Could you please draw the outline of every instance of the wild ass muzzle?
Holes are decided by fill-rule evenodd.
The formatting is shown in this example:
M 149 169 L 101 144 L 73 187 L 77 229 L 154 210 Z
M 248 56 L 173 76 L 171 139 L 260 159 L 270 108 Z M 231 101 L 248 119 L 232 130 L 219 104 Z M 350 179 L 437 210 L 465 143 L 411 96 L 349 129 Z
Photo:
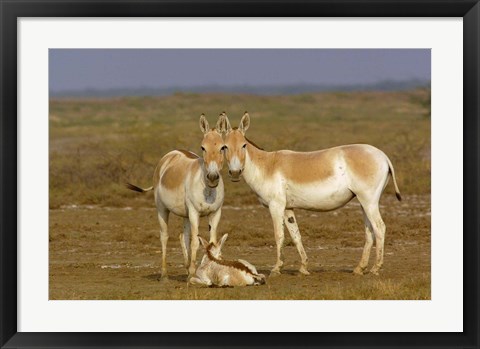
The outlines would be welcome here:
M 231 261 L 222 259 L 221 251 L 228 236 L 226 233 L 218 244 L 213 242 L 208 243 L 206 240 L 199 236 L 201 243 L 205 250 L 205 254 L 202 259 L 201 263 L 196 272 L 196 275 L 190 279 L 190 283 L 196 285 L 205 286 L 232 287 L 239 286 L 260 285 L 265 284 L 265 275 L 259 274 L 254 266 L 248 262 L 244 260 Z
M 160 224 L 160 237 L 162 248 L 162 267 L 161 274 L 162 278 L 167 277 L 166 250 L 168 238 L 168 220 L 170 212 L 184 218 L 183 231 L 179 236 L 185 263 L 189 276 L 194 274 L 196 267 L 196 256 L 199 244 L 198 237 L 199 217 L 208 216 L 211 243 L 217 241 L 217 229 L 221 215 L 221 210 L 224 199 L 224 185 L 220 172 L 223 166 L 223 143 L 222 134 L 225 130 L 221 128 L 224 123 L 223 115 L 219 117 L 216 127 L 211 129 L 203 113 L 200 117 L 200 128 L 204 134 L 201 146 L 203 158 L 187 150 L 175 150 L 168 153 L 160 160 L 154 172 L 152 187 L 145 189 L 127 183 L 127 188 L 140 192 L 145 192 L 153 190 Z M 190 244 L 190 254 L 187 248 Z
M 397 198 L 401 200 L 400 192 L 397 185 L 392 164 L 388 157 L 380 150 L 370 145 L 362 144 L 345 145 L 311 152 L 298 152 L 287 150 L 268 152 L 262 150 L 246 138 L 245 134 L 250 124 L 250 116 L 246 111 L 241 120 L 238 128 L 232 128 L 226 115 L 225 155 L 229 168 L 229 175 L 232 181 L 239 181 L 241 176 L 257 195 L 260 202 L 269 209 L 273 222 L 277 253 L 277 260 L 272 270 L 273 275 L 280 273 L 283 263 L 284 223 L 288 230 L 301 258 L 300 273 L 308 275 L 307 264 L 308 260 L 301 240 L 301 236 L 293 209 L 298 208 L 317 211 L 330 211 L 342 207 L 356 196 L 360 203 L 363 214 L 366 240 L 360 262 L 354 270 L 355 274 L 363 274 L 367 267 L 374 236 L 376 243 L 376 261 L 370 271 L 373 275 L 378 273 L 383 264 L 385 227 L 379 209 L 379 200 L 391 174 Z

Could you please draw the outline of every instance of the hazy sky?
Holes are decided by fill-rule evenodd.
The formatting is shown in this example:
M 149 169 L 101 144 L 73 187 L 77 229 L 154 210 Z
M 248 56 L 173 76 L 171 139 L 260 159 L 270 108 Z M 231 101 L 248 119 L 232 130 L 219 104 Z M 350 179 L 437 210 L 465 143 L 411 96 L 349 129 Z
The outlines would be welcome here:
M 87 88 L 101 89 L 151 87 L 155 88 L 200 86 L 212 84 L 225 85 L 285 85 L 303 83 L 330 85 L 366 84 L 389 80 L 403 81 L 414 79 L 430 80 L 430 49 L 240 49 L 49 49 L 49 82 L 51 91 L 79 90 Z

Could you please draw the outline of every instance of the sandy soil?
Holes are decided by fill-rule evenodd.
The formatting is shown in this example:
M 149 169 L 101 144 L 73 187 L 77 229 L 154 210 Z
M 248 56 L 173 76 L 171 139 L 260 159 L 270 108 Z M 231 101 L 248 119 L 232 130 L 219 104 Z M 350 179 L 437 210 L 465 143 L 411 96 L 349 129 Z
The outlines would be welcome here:
M 359 261 L 364 243 L 364 229 L 359 204 L 355 199 L 342 209 L 327 213 L 298 210 L 296 214 L 309 262 L 310 276 L 301 276 L 298 272 L 300 258 L 286 231 L 285 263 L 282 276 L 267 279 L 267 285 L 241 288 L 197 288 L 188 286 L 178 237 L 182 230 L 182 219 L 171 215 L 169 227 L 170 235 L 167 254 L 169 273 L 169 281 L 159 281 L 161 255 L 158 224 L 152 198 L 151 207 L 134 207 L 114 208 L 95 206 L 64 206 L 50 210 L 50 266 L 49 271 L 50 299 L 422 299 L 430 299 L 430 246 L 430 195 L 406 196 L 400 203 L 391 195 L 384 194 L 381 203 L 381 211 L 387 227 L 384 266 L 379 276 L 369 274 L 362 276 L 353 275 L 352 271 Z M 230 233 L 222 254 L 229 259 L 245 259 L 255 265 L 259 271 L 268 274 L 274 263 L 276 254 L 272 223 L 267 210 L 259 205 L 240 206 L 224 206 L 218 234 Z M 206 219 L 201 219 L 201 236 L 208 237 Z M 372 266 L 375 252 L 373 247 L 370 260 Z M 203 254 L 200 250 L 198 262 Z

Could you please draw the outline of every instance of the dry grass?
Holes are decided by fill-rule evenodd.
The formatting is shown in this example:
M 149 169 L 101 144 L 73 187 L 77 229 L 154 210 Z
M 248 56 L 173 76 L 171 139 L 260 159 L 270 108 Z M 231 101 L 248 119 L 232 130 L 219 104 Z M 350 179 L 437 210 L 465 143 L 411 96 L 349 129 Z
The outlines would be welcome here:
M 50 208 L 56 208 L 68 204 L 97 204 L 105 206 L 146 205 L 148 201 L 140 199 L 132 204 L 131 193 L 124 190 L 123 184 L 126 180 L 146 186 L 151 185 L 154 168 L 160 157 L 172 149 L 183 148 L 198 152 L 201 136 L 198 124 L 199 115 L 204 112 L 213 124 L 220 112 L 226 109 L 232 123 L 236 124 L 246 108 L 252 119 L 248 137 L 267 150 L 290 149 L 302 151 L 315 150 L 350 143 L 369 143 L 383 150 L 393 162 L 401 190 L 406 194 L 425 194 L 430 192 L 430 120 L 424 117 L 426 110 L 421 101 L 424 90 L 398 93 L 337 93 L 272 97 L 236 95 L 215 95 L 179 94 L 169 97 L 144 97 L 101 100 L 54 100 L 50 102 Z M 227 183 L 226 204 L 257 203 L 248 188 Z
M 428 102 L 429 94 L 422 90 L 395 93 L 336 93 L 288 96 L 207 95 L 183 94 L 158 98 L 125 98 L 102 100 L 52 100 L 50 107 L 50 299 L 430 299 L 430 124 Z M 183 222 L 177 217 L 171 217 L 168 257 L 171 278 L 167 284 L 157 281 L 161 256 L 157 222 L 152 195 L 144 195 L 126 190 L 122 184 L 127 180 L 142 186 L 150 186 L 155 164 L 162 155 L 176 147 L 198 151 L 201 138 L 198 122 L 199 114 L 205 113 L 212 124 L 224 109 L 235 125 L 247 109 L 251 115 L 251 126 L 247 136 L 267 150 L 285 149 L 312 150 L 350 143 L 369 143 L 383 150 L 392 160 L 404 201 L 396 202 L 391 183 L 382 198 L 381 209 L 387 228 L 385 266 L 380 276 L 355 277 L 350 272 L 359 261 L 364 242 L 361 212 L 355 200 L 340 211 L 318 213 L 299 210 L 296 214 L 310 263 L 311 277 L 298 277 L 299 258 L 294 246 L 287 236 L 285 273 L 277 278 L 270 278 L 266 286 L 229 289 L 198 289 L 188 288 L 178 238 Z M 275 260 L 275 253 L 272 224 L 267 210 L 261 207 L 246 184 L 227 181 L 225 205 L 219 228 L 220 234 L 229 233 L 225 254 L 227 258 L 244 258 L 256 265 L 259 270 L 268 273 Z M 206 235 L 206 221 L 201 222 L 201 234 Z

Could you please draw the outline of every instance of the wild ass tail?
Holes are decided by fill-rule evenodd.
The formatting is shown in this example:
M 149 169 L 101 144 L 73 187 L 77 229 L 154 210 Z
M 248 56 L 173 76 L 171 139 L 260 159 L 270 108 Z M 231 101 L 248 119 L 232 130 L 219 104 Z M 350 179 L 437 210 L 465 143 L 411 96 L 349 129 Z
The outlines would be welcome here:
M 386 157 L 388 162 L 389 168 L 389 172 L 391 175 L 393 180 L 395 191 L 396 196 L 399 201 L 403 200 L 402 199 L 398 186 L 396 180 L 393 166 L 389 158 L 387 157 Z
M 150 187 L 145 189 L 139 187 L 131 184 L 130 183 L 126 183 L 125 185 L 128 189 L 142 193 L 147 192 L 153 190 L 153 186 Z

